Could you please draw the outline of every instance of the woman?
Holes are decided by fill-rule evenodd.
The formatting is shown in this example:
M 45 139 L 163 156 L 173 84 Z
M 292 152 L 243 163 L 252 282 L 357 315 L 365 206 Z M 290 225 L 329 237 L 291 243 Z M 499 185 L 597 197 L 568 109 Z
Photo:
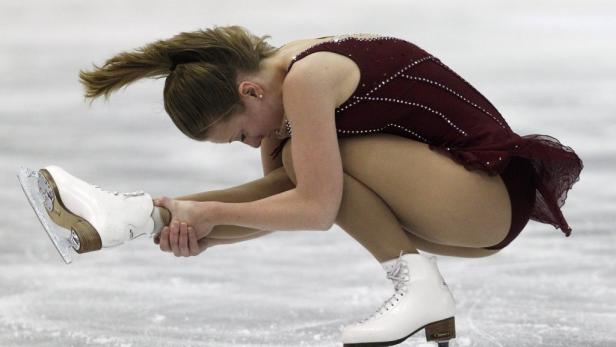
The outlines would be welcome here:
M 105 95 L 143 77 L 165 77 L 164 106 L 175 125 L 191 139 L 220 143 L 239 141 L 261 149 L 264 177 L 237 187 L 179 197 L 154 199 L 155 208 L 146 193 L 109 194 L 74 177 L 56 166 L 41 170 L 43 191 L 50 197 L 48 213 L 76 217 L 53 219 L 59 225 L 73 230 L 82 252 L 114 245 L 142 234 L 154 235 L 160 249 L 181 256 L 197 255 L 209 246 L 246 240 L 277 230 L 326 230 L 336 223 L 364 246 L 382 265 L 395 287 L 395 293 L 371 316 L 343 329 L 344 346 L 383 346 L 399 343 L 425 327 L 427 339 L 446 347 L 455 334 L 453 298 L 436 265 L 435 257 L 422 255 L 418 250 L 450 256 L 476 257 L 492 255 L 509 244 L 531 219 L 558 227 L 568 236 L 571 230 L 560 210 L 568 191 L 577 180 L 584 165 L 575 152 L 548 135 L 517 136 L 494 106 L 467 82 L 433 56 L 410 42 L 392 37 L 364 34 L 297 40 L 276 48 L 241 27 L 233 26 L 183 33 L 110 58 L 104 65 L 79 74 L 89 99 Z M 111 217 L 100 221 L 101 210 Z

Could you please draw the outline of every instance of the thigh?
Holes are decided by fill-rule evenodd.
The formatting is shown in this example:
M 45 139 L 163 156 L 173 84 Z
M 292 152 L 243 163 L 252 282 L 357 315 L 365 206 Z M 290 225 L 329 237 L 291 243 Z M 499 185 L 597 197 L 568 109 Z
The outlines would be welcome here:
M 496 244 L 506 237 L 511 223 L 511 206 L 506 186 L 499 175 L 491 176 L 479 171 L 469 171 L 446 156 L 429 149 L 427 144 L 402 137 L 388 134 L 370 135 L 346 138 L 342 138 L 339 142 L 344 171 L 369 187 L 387 203 L 404 227 L 423 239 L 445 245 L 464 247 L 484 247 Z
M 499 249 L 490 250 L 482 248 L 472 247 L 451 246 L 433 242 L 425 239 L 413 233 L 405 228 L 407 237 L 415 247 L 419 250 L 437 255 L 453 256 L 457 257 L 474 258 L 490 256 L 501 250 Z

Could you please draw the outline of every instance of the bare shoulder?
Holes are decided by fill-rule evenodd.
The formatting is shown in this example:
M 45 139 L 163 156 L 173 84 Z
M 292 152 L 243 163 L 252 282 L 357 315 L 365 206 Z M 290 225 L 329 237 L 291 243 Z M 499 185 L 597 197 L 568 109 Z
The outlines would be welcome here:
M 341 54 L 325 51 L 320 51 L 308 55 L 299 60 L 292 65 L 283 82 L 283 99 L 285 89 L 310 89 L 323 97 L 322 101 L 328 100 L 333 103 L 334 108 L 342 104 L 352 95 L 360 81 L 360 70 L 356 63 L 351 59 Z

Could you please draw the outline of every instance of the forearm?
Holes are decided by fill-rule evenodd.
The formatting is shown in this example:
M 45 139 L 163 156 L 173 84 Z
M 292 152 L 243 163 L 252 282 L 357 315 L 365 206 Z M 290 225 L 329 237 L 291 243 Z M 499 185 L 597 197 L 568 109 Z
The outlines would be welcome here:
M 224 244 L 231 244 L 249 240 L 257 238 L 268 234 L 273 231 L 257 231 L 257 232 L 239 237 L 231 238 L 220 238 L 212 237 L 208 235 L 206 238 L 210 242 L 208 242 L 210 246 Z
M 234 225 L 263 230 L 327 230 L 329 226 L 325 220 L 325 214 L 322 206 L 301 196 L 296 189 L 291 189 L 262 199 L 249 202 L 239 203 L 207 202 L 213 205 L 210 210 L 212 222 L 217 225 Z
M 176 197 L 175 200 L 185 200 L 202 202 L 207 201 L 215 201 L 231 203 L 238 203 L 259 200 L 294 188 L 295 186 L 288 176 L 284 168 L 280 166 L 268 172 L 266 176 L 240 185 L 218 190 L 213 190 Z M 234 225 L 216 225 L 212 230 L 208 236 L 220 239 L 232 239 L 245 236 L 260 231 L 257 229 Z M 168 225 L 171 219 L 171 214 L 166 208 L 160 208 L 160 213 L 163 220 L 163 225 Z

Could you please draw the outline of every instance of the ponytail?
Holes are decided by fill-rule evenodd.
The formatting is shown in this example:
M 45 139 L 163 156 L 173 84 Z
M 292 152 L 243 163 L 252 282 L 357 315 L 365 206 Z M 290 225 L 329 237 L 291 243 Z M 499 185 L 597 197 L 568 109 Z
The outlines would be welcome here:
M 227 119 L 233 113 L 243 110 L 236 84 L 237 72 L 253 73 L 258 71 L 261 60 L 274 54 L 278 50 L 265 42 L 269 35 L 257 37 L 241 26 L 228 26 L 181 33 L 169 39 L 156 41 L 130 52 L 122 52 L 109 59 L 101 67 L 93 65 L 94 69 L 90 71 L 80 70 L 79 78 L 85 89 L 85 97 L 93 100 L 101 96 L 108 98 L 111 93 L 142 78 L 157 78 L 166 77 L 163 94 L 165 109 L 174 123 L 184 134 L 196 140 L 206 140 L 207 129 L 217 121 Z
M 171 63 L 169 57 L 164 54 L 165 50 L 162 40 L 143 47 L 139 48 L 133 52 L 123 52 L 107 60 L 103 66 L 99 67 L 93 64 L 95 70 L 91 71 L 81 70 L 79 74 L 80 82 L 85 86 L 85 97 L 94 99 L 102 95 L 108 98 L 111 93 L 139 79 L 146 77 L 156 77 L 165 76 L 169 74 Z

